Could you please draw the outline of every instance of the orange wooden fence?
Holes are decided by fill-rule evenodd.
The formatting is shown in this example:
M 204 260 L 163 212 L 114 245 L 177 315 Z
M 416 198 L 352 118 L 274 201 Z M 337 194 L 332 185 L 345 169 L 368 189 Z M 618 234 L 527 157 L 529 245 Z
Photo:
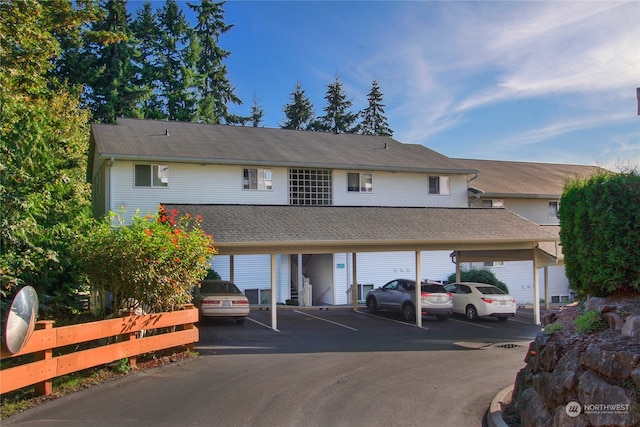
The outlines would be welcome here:
M 198 309 L 189 304 L 183 310 L 143 315 L 134 315 L 106 320 L 55 328 L 52 321 L 38 321 L 36 327 L 28 341 L 20 352 L 13 354 L 3 351 L 0 355 L 2 359 L 30 354 L 34 354 L 34 362 L 0 370 L 0 394 L 35 384 L 36 394 L 47 395 L 52 393 L 52 379 L 57 377 L 126 358 L 128 358 L 131 366 L 135 366 L 137 355 L 179 346 L 187 346 L 193 349 L 193 344 L 199 340 L 199 332 L 195 324 L 198 320 Z M 104 345 L 77 351 L 70 350 L 66 353 L 54 356 L 54 349 L 76 345 L 97 340 L 105 340 Z M 154 335 L 147 334 L 153 329 L 175 327 L 175 331 Z M 137 338 L 139 331 L 146 331 L 143 338 Z M 117 336 L 117 340 L 106 340 Z M 109 341 L 117 341 L 107 345 Z

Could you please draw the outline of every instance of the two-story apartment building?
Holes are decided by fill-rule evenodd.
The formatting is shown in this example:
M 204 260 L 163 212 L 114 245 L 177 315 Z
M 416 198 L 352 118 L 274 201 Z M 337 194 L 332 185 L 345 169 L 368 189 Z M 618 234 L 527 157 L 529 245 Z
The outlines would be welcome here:
M 255 303 L 282 303 L 300 293 L 302 304 L 346 304 L 362 298 L 368 289 L 398 277 L 442 280 L 457 269 L 451 260 L 472 261 L 476 259 L 519 260 L 529 263 L 528 282 L 533 283 L 532 300 L 536 302 L 537 270 L 555 261 L 554 256 L 540 249 L 542 243 L 554 246 L 558 236 L 509 210 L 469 206 L 469 191 L 475 191 L 482 172 L 464 160 L 452 159 L 421 145 L 407 144 L 385 137 L 145 120 L 119 119 L 117 124 L 92 124 L 88 173 L 93 186 L 93 207 L 96 217 L 124 208 L 128 214 L 154 212 L 160 204 L 205 217 L 204 229 L 213 235 L 218 252 L 211 265 L 224 278 L 234 280 Z

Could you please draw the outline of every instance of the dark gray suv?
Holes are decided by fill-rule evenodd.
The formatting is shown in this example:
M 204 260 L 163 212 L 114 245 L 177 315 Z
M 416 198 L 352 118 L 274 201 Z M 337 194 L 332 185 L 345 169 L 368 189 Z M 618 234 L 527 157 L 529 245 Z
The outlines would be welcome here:
M 415 281 L 407 279 L 394 279 L 383 286 L 369 291 L 366 298 L 366 304 L 370 312 L 374 313 L 379 310 L 394 311 L 401 313 L 406 321 L 416 321 L 415 296 Z M 422 315 L 434 315 L 440 320 L 446 320 L 453 311 L 453 301 L 451 293 L 446 290 L 441 284 L 430 282 L 421 283 L 421 297 Z

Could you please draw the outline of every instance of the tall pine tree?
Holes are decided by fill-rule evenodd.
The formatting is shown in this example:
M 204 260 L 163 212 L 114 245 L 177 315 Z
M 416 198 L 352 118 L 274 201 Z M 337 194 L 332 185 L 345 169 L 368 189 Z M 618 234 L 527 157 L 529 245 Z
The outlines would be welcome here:
M 198 87 L 199 97 L 199 106 L 197 116 L 198 121 L 209 123 L 236 123 L 242 119 L 228 112 L 228 104 L 234 104 L 239 105 L 243 103 L 235 94 L 235 89 L 227 77 L 227 69 L 223 62 L 231 53 L 221 48 L 219 44 L 220 37 L 231 29 L 234 25 L 227 25 L 224 21 L 224 12 L 223 7 L 226 2 L 214 2 L 210 0 L 204 0 L 199 4 L 187 3 L 189 7 L 197 13 L 197 24 L 194 30 L 201 48 L 201 53 L 196 63 L 196 67 L 202 78 L 202 84 Z
M 342 83 L 337 75 L 335 80 L 329 84 L 325 97 L 327 104 L 324 109 L 325 115 L 317 118 L 312 124 L 311 129 L 313 130 L 337 133 L 344 133 L 355 132 L 352 127 L 356 120 L 358 115 L 349 111 L 349 109 L 352 105 L 352 100 L 347 100 L 346 95 L 342 87 Z
M 87 59 L 93 72 L 88 78 L 88 85 L 90 89 L 87 95 L 89 107 L 93 114 L 93 121 L 114 123 L 116 118 L 121 116 L 134 117 L 141 117 L 140 107 L 141 101 L 149 94 L 150 88 L 145 88 L 141 78 L 141 71 L 136 60 L 140 53 L 135 49 L 136 42 L 131 27 L 130 17 L 126 10 L 127 0 L 108 0 L 105 4 L 106 15 L 103 19 L 93 24 L 93 34 L 103 34 L 102 43 L 96 42 L 91 44 L 92 48 L 91 53 Z
M 363 118 L 357 129 L 358 133 L 370 135 L 392 136 L 393 132 L 389 127 L 384 109 L 385 105 L 382 102 L 383 96 L 376 80 L 374 78 L 371 89 L 367 96 L 368 102 L 368 107 L 361 111 L 359 115 Z
M 291 129 L 298 130 L 309 129 L 309 126 L 314 116 L 313 105 L 306 95 L 299 82 L 296 83 L 295 91 L 291 95 L 291 102 L 283 107 L 283 111 L 285 115 L 285 122 L 280 127 L 284 129 Z
M 259 127 L 263 120 L 264 114 L 264 110 L 258 99 L 256 94 L 254 94 L 253 99 L 253 104 L 251 109 L 251 113 L 249 121 L 251 122 L 253 127 Z

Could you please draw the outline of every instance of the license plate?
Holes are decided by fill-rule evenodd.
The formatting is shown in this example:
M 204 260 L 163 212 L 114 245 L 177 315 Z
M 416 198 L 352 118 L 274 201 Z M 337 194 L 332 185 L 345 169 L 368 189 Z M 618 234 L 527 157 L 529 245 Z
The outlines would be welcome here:
M 506 301 L 502 301 L 501 300 L 500 305 L 507 305 L 507 302 Z
M 232 302 L 230 301 L 222 301 L 221 306 L 224 307 L 230 307 L 232 306 Z

